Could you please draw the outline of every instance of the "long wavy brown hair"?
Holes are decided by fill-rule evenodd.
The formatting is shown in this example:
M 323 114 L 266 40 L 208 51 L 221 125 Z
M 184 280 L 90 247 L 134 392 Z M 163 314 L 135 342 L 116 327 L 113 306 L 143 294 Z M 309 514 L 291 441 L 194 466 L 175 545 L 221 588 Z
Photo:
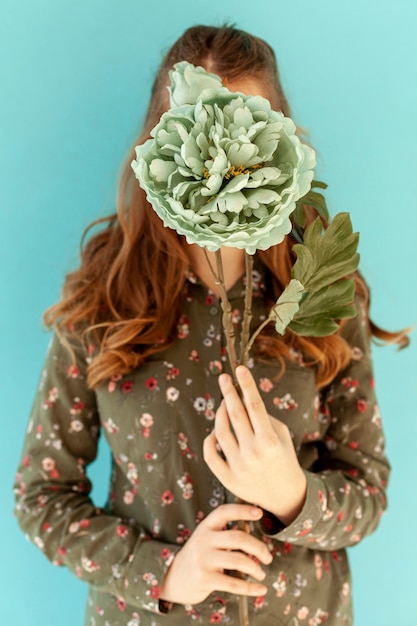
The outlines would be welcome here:
M 171 229 L 166 228 L 147 201 L 133 174 L 130 164 L 134 156 L 134 146 L 146 140 L 164 112 L 169 108 L 168 73 L 176 62 L 185 60 L 204 67 L 220 76 L 225 84 L 241 79 L 254 78 L 264 85 L 273 108 L 291 117 L 290 108 L 281 86 L 274 51 L 263 40 L 230 26 L 219 27 L 196 26 L 187 30 L 166 54 L 155 80 L 143 129 L 129 153 L 120 178 L 117 199 L 117 213 L 90 225 L 83 237 L 80 268 L 66 276 L 61 300 L 45 312 L 44 321 L 63 336 L 77 335 L 83 339 L 92 334 L 100 349 L 92 357 L 88 370 L 88 384 L 94 388 L 114 375 L 125 374 L 140 366 L 150 355 L 165 348 L 174 338 L 184 292 L 186 271 L 190 264 L 184 239 Z M 338 334 L 322 338 L 298 338 L 288 331 L 283 338 L 274 333 L 266 331 L 258 339 L 256 350 L 260 357 L 291 358 L 290 347 L 296 343 L 307 362 L 316 367 L 318 387 L 325 386 L 350 360 L 350 348 Z M 289 280 L 295 256 L 292 250 L 295 241 L 289 236 L 280 244 L 258 254 L 267 269 L 267 305 L 272 306 Z M 369 323 L 370 333 L 382 340 L 406 345 L 406 333 L 388 333 Z M 357 292 L 369 307 L 368 289 L 358 273 L 355 277 Z M 306 206 L 307 223 L 311 223 L 317 215 L 313 208 Z M 92 236 L 90 229 L 101 225 L 100 231 Z

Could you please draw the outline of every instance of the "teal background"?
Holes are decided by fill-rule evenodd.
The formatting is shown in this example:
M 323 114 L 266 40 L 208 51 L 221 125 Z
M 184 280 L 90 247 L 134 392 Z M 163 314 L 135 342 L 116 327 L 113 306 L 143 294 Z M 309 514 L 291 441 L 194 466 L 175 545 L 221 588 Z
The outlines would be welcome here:
M 74 626 L 82 624 L 86 587 L 65 570 L 54 568 L 21 534 L 11 513 L 13 506 L 11 486 L 21 449 L 26 423 L 48 341 L 41 322 L 41 312 L 58 298 L 64 274 L 76 264 L 81 232 L 90 221 L 113 210 L 118 168 L 142 121 L 152 78 L 163 53 L 186 27 L 198 23 L 219 24 L 227 20 L 266 39 L 276 50 L 284 85 L 297 123 L 308 130 L 319 157 L 317 176 L 329 183 L 327 197 L 331 212 L 349 211 L 361 238 L 362 271 L 372 287 L 372 312 L 375 322 L 392 330 L 417 323 L 416 277 L 417 96 L 416 75 L 417 49 L 417 3 L 413 0 L 315 0 L 262 0 L 212 0 L 203 4 L 182 0 L 167 3 L 136 0 L 2 0 L 0 8 L 0 201 L 1 343 L 0 408 L 1 429 L 0 580 L 1 586 L 0 623 L 9 626 Z M 415 344 L 399 354 L 391 347 L 375 348 L 376 382 L 393 471 L 389 492 L 390 507 L 377 533 L 350 551 L 354 580 L 356 626 L 416 625 L 416 518 L 417 361 Z M 97 503 L 103 503 L 108 476 L 108 454 L 103 449 L 92 471 Z

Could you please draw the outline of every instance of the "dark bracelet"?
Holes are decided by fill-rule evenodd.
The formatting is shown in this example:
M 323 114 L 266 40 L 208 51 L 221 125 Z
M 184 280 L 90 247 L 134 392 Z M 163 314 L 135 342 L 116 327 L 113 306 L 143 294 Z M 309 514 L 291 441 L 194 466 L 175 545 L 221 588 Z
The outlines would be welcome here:
M 159 599 L 159 609 L 160 613 L 167 614 L 172 608 L 174 603 Z
M 275 515 L 268 511 L 263 510 L 263 516 L 259 522 L 264 533 L 269 535 L 273 535 L 277 534 L 285 529 L 286 527 Z

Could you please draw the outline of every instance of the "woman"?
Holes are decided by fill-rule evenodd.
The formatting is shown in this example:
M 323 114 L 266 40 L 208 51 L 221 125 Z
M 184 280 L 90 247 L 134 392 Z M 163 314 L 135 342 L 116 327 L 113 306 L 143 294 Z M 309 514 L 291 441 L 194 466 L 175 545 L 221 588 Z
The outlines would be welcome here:
M 55 564 L 67 566 L 90 585 L 85 625 L 142 625 L 201 623 L 238 624 L 237 594 L 249 596 L 250 625 L 291 624 L 352 624 L 351 585 L 345 548 L 374 530 L 386 505 L 385 489 L 390 474 L 373 386 L 369 344 L 371 335 L 405 344 L 404 334 L 388 334 L 369 323 L 367 290 L 359 274 L 356 278 L 358 316 L 342 325 L 337 335 L 307 340 L 288 332 L 282 338 L 268 328 L 257 341 L 253 361 L 235 371 L 243 396 L 237 394 L 226 359 L 218 291 L 203 249 L 187 243 L 172 230 L 165 229 L 134 179 L 129 157 L 119 188 L 117 214 L 102 221 L 104 228 L 84 245 L 80 268 L 66 278 L 62 300 L 46 313 L 45 321 L 56 328 L 31 418 L 16 482 L 17 514 L 21 527 Z M 266 97 L 274 109 L 291 115 L 280 84 L 273 51 L 265 42 L 234 28 L 194 27 L 185 32 L 168 53 L 155 80 L 144 129 L 136 144 L 144 141 L 168 107 L 168 72 L 176 62 L 184 60 L 219 75 L 230 90 Z M 254 256 L 253 327 L 257 327 L 289 280 L 294 258 L 292 236 L 282 243 Z M 86 467 L 95 458 L 99 431 L 103 430 L 112 451 L 113 471 L 107 507 L 101 511 L 91 502 Z M 236 320 L 243 310 L 243 250 L 222 248 L 225 284 Z M 235 529 L 237 520 L 248 522 L 251 534 Z M 317 215 L 311 207 L 304 207 L 309 224 Z

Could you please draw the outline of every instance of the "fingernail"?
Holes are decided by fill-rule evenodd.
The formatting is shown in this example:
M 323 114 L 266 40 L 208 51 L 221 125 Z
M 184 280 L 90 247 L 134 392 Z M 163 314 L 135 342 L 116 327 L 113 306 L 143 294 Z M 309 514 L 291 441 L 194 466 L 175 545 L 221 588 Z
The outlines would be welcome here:
M 230 378 L 229 377 L 227 374 L 221 374 L 219 377 L 219 383 L 221 387 L 226 387 L 229 383 Z
M 251 509 L 251 515 L 255 517 L 259 517 L 262 513 L 262 510 L 258 508 L 254 507 L 252 508 Z
M 247 370 L 245 366 L 241 365 L 236 368 L 236 372 L 240 379 L 246 377 L 247 373 Z

